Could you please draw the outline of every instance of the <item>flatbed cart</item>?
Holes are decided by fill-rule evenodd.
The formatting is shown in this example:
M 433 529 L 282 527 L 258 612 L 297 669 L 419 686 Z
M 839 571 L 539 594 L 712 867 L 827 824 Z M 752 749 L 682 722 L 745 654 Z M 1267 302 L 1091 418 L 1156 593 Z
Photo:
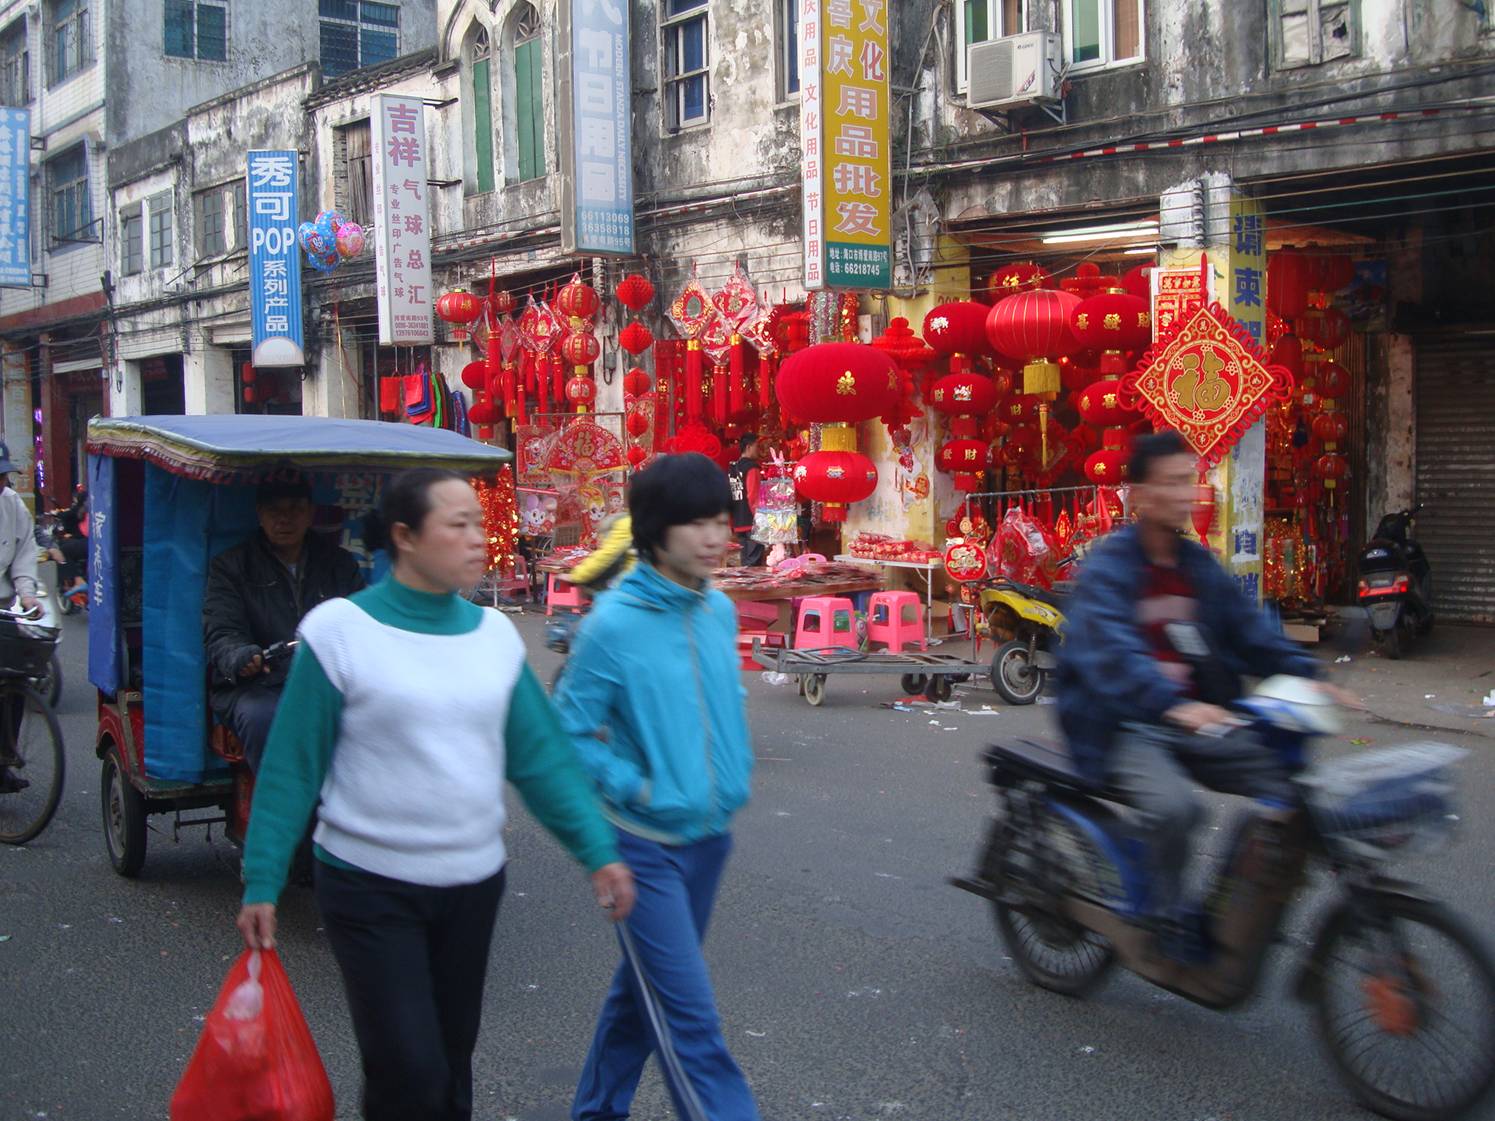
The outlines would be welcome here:
M 842 648 L 806 649 L 764 648 L 759 640 L 755 638 L 752 650 L 753 659 L 768 670 L 799 677 L 801 695 L 813 706 L 822 705 L 825 695 L 826 678 L 833 674 L 901 674 L 901 684 L 906 694 L 921 693 L 932 702 L 944 702 L 952 696 L 954 681 L 989 672 L 985 664 L 966 660 L 955 655 L 918 652 L 864 652 Z

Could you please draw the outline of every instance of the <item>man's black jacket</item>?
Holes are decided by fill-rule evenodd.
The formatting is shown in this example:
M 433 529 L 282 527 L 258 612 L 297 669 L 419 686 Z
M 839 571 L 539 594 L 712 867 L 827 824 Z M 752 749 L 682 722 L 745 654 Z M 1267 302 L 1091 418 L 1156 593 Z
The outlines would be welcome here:
M 365 584 L 353 555 L 314 532 L 308 535 L 300 569 L 296 578 L 272 552 L 264 534 L 257 530 L 251 539 L 220 554 L 210 565 L 204 594 L 203 618 L 206 655 L 213 674 L 213 699 L 216 706 L 225 703 L 240 681 L 238 673 L 258 651 L 293 637 L 301 619 L 313 608 L 328 599 L 349 596 Z M 289 668 L 289 658 L 258 682 L 281 685 Z

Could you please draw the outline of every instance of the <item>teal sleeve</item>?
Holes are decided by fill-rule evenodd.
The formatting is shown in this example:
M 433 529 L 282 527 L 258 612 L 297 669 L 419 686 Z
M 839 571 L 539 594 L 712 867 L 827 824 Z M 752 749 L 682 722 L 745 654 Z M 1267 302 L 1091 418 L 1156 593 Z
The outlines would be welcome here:
M 308 645 L 303 642 L 297 649 L 272 727 L 254 788 L 250 822 L 243 856 L 244 904 L 276 903 L 287 878 L 289 866 L 315 809 L 332 756 L 342 710 L 342 698 Z
M 600 812 L 593 786 L 561 726 L 556 711 L 528 665 L 524 666 L 514 689 L 505 730 L 506 777 L 518 789 L 528 809 L 590 873 L 619 859 L 612 829 Z
M 623 683 L 603 641 L 596 640 L 583 626 L 562 675 L 556 699 L 563 729 L 571 737 L 582 762 L 606 800 L 621 808 L 638 799 L 645 786 L 645 777 L 635 763 L 620 756 L 601 736 L 607 735 Z

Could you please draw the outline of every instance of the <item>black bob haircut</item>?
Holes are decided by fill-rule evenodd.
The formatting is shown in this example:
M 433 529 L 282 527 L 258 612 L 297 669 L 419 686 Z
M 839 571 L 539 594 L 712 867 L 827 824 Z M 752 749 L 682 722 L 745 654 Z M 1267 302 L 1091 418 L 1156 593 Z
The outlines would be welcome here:
M 385 483 L 377 514 L 365 521 L 364 544 L 368 549 L 391 548 L 390 530 L 397 524 L 404 524 L 418 535 L 432 508 L 430 489 L 441 483 L 451 481 L 468 483 L 466 476 L 452 470 L 436 468 L 413 468 L 400 472 Z
M 1154 462 L 1178 455 L 1194 455 L 1193 451 L 1180 433 L 1172 429 L 1166 430 L 1140 437 L 1134 441 L 1128 466 L 1128 479 L 1133 484 L 1146 483 Z
M 668 528 L 725 513 L 730 509 L 732 498 L 726 475 L 713 461 L 698 452 L 662 456 L 632 479 L 629 503 L 634 545 L 640 555 L 652 563 L 656 547 L 662 544 Z

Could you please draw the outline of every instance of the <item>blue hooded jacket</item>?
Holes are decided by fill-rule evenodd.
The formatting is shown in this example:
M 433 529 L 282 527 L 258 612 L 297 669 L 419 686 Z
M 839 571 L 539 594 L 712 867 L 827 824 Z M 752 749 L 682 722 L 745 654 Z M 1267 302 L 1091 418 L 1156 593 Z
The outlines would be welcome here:
M 1148 640 L 1137 620 L 1138 605 L 1144 593 L 1149 565 L 1136 526 L 1124 527 L 1098 543 L 1083 562 L 1076 592 L 1067 608 L 1057 679 L 1059 720 L 1075 765 L 1089 780 L 1100 784 L 1106 778 L 1110 753 L 1118 730 L 1124 723 L 1159 724 L 1167 711 L 1187 699 L 1177 685 L 1159 672 Z M 1276 674 L 1317 677 L 1317 662 L 1270 625 L 1256 604 L 1247 599 L 1209 551 L 1185 538 L 1180 540 L 1179 569 L 1192 585 L 1199 610 L 1198 622 L 1222 671 L 1231 676 L 1238 688 L 1242 676 L 1266 677 Z
M 726 832 L 732 816 L 748 799 L 753 757 L 736 650 L 737 621 L 734 605 L 723 593 L 708 586 L 698 591 L 682 587 L 643 562 L 601 598 L 581 625 L 555 699 L 564 725 L 598 786 L 608 818 L 625 831 L 668 844 L 684 844 Z

